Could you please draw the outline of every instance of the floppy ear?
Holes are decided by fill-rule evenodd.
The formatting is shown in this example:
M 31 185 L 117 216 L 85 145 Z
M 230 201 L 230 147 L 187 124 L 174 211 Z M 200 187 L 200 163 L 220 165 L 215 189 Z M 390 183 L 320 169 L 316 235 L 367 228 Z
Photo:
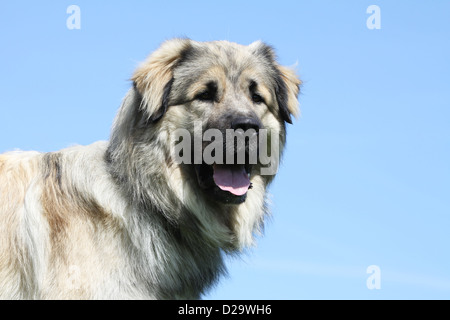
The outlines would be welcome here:
M 260 41 L 256 41 L 249 46 L 255 55 L 259 56 L 268 61 L 273 73 L 276 98 L 279 110 L 280 117 L 285 121 L 292 124 L 291 115 L 298 116 L 299 112 L 297 96 L 298 97 L 301 81 L 296 74 L 295 71 L 287 67 L 282 66 L 277 63 L 275 53 L 272 47 Z
M 292 124 L 291 114 L 297 119 L 299 113 L 298 100 L 298 96 L 300 88 L 301 81 L 293 70 L 289 68 L 279 65 L 277 65 L 278 73 L 277 87 L 276 90 L 277 101 L 281 118 L 288 123 Z
M 134 83 L 134 87 L 138 91 L 142 98 L 141 107 L 149 121 L 158 121 L 165 113 L 169 105 L 170 94 L 173 81 L 173 70 L 192 45 L 190 39 L 173 39 L 165 42 L 140 65 L 134 73 L 131 79 Z

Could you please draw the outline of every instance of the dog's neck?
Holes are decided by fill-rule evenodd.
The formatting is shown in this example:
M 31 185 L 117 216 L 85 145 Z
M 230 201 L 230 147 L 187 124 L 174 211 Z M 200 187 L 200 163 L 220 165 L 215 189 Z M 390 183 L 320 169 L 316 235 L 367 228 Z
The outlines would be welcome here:
M 229 228 L 221 223 L 217 217 L 207 217 L 213 220 L 216 225 L 220 226 L 220 234 L 216 234 L 213 230 L 208 230 L 206 225 L 181 201 L 177 195 L 172 193 L 169 185 L 171 177 L 159 167 L 153 165 L 151 160 L 144 166 L 148 168 L 145 177 L 132 168 L 135 164 L 125 155 L 115 158 L 113 152 L 122 152 L 122 150 L 114 150 L 110 145 L 105 154 L 105 160 L 108 170 L 129 207 L 124 216 L 126 221 L 125 225 L 133 248 L 129 254 L 129 259 L 133 260 L 133 272 L 143 285 L 142 291 L 146 289 L 150 292 L 164 293 L 166 295 L 157 298 L 199 298 L 202 293 L 214 284 L 225 271 L 222 255 L 222 249 L 228 250 L 232 247 L 231 243 L 234 238 Z M 136 149 L 128 152 L 140 153 L 146 152 L 135 145 Z M 216 210 L 219 217 L 227 213 Z M 148 157 L 141 157 L 140 161 L 149 161 Z M 130 161 L 124 164 L 123 159 Z M 211 211 L 210 207 L 204 211 Z M 115 161 L 120 158 L 122 162 Z M 195 202 L 194 195 L 191 200 Z
M 221 250 L 217 247 L 207 243 L 192 230 L 183 230 L 183 227 L 173 225 L 161 216 L 150 215 L 146 212 L 132 211 L 128 218 L 127 225 L 129 238 L 133 245 L 133 250 L 129 250 L 129 258 L 132 262 L 133 271 L 137 279 L 141 279 L 140 284 L 144 285 L 143 290 L 147 289 L 150 292 L 164 293 L 164 296 L 157 296 L 156 299 L 198 299 L 209 288 L 214 284 L 225 271 Z

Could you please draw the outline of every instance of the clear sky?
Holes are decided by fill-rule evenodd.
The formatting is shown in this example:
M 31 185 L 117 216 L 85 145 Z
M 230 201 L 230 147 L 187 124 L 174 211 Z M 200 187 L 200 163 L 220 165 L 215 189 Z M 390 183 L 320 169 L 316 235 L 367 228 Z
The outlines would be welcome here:
M 283 164 L 271 188 L 273 217 L 266 223 L 265 236 L 259 239 L 258 246 L 239 258 L 229 260 L 229 275 L 203 298 L 213 299 L 450 299 L 450 46 L 450 1 L 381 1 L 377 0 L 313 1 L 80 1 L 2 1 L 0 9 L 0 152 L 16 149 L 46 151 L 54 151 L 73 144 L 85 144 L 108 139 L 111 124 L 122 98 L 130 86 L 129 79 L 136 65 L 168 38 L 184 36 L 200 41 L 227 40 L 245 44 L 261 39 L 274 46 L 283 65 L 295 65 L 304 83 L 300 97 L 302 115 L 288 130 L 288 142 Z M 74 3 L 81 9 L 81 29 L 68 30 L 66 9 Z M 366 269 L 373 264 L 379 267 L 381 289 L 368 290 Z M 365 12 L 370 5 L 379 5 L 382 29 L 368 29 L 366 22 L 372 14 Z

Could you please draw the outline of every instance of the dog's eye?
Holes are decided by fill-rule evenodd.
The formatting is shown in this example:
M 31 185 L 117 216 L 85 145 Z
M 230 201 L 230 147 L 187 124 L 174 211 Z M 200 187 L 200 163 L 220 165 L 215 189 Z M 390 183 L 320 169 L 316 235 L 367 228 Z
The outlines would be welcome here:
M 210 90 L 206 90 L 200 93 L 196 96 L 196 99 L 203 101 L 213 101 L 215 97 L 215 92 L 214 92 Z
M 262 96 L 256 93 L 253 93 L 252 96 L 252 101 L 255 103 L 260 103 L 264 102 L 264 100 Z
M 216 99 L 217 91 L 217 83 L 213 81 L 206 83 L 206 88 L 198 94 L 195 97 L 195 99 L 202 101 L 212 102 Z

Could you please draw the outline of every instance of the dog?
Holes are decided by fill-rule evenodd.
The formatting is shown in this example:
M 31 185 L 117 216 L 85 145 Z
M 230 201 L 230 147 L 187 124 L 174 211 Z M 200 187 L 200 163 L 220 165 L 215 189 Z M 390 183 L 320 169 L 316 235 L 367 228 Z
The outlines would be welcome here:
M 121 105 L 113 123 L 110 140 L 48 153 L 14 151 L 0 155 L 0 299 L 199 299 L 225 273 L 224 256 L 238 254 L 254 244 L 254 237 L 261 233 L 265 217 L 269 214 L 266 189 L 276 173 L 262 174 L 269 165 L 250 161 L 250 154 L 265 149 L 278 157 L 283 153 L 286 136 L 286 124 L 299 114 L 298 97 L 301 82 L 294 70 L 280 65 L 271 46 L 259 41 L 246 46 L 226 41 L 198 42 L 188 39 L 174 39 L 166 41 L 137 68 L 131 78 L 132 84 Z M 244 142 L 238 146 L 238 139 L 219 141 L 219 134 L 226 135 L 229 129 L 244 135 Z M 241 163 L 236 163 L 237 150 L 242 150 Z M 213 134 L 206 135 L 207 129 L 214 129 Z M 207 153 L 213 160 L 205 161 Z M 263 138 L 263 130 L 270 136 Z

